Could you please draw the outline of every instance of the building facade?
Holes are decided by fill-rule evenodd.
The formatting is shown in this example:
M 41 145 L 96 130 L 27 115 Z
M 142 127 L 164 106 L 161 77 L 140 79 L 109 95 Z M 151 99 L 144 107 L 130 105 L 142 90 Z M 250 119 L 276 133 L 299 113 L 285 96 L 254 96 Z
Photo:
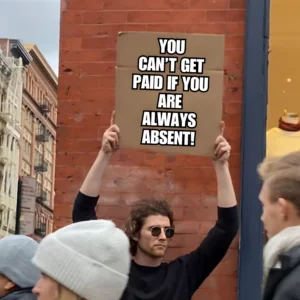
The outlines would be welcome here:
M 32 59 L 20 42 L 18 40 L 0 39 L 0 238 L 11 234 L 15 234 L 16 228 L 16 213 L 18 197 L 18 180 L 20 145 L 21 131 L 21 113 L 22 107 L 23 79 L 24 71 Z
M 46 235 L 52 232 L 53 222 L 54 192 L 55 161 L 56 159 L 56 135 L 57 113 L 57 91 L 58 81 L 57 77 L 36 45 L 23 45 L 33 59 L 29 67 L 25 70 L 22 109 L 22 124 L 21 149 L 19 174 L 22 176 L 27 176 L 36 178 L 36 199 L 34 232 L 33 237 L 38 240 L 42 239 Z

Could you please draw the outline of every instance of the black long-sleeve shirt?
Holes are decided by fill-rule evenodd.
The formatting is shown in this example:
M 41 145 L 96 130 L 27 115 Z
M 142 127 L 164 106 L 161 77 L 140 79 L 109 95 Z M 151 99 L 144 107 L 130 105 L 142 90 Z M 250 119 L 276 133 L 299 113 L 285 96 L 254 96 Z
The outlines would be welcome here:
M 209 275 L 221 261 L 227 252 L 229 247 L 238 231 L 238 208 L 236 206 L 228 208 L 224 208 L 218 207 L 218 219 L 215 225 L 209 232 L 197 249 L 190 253 L 180 257 L 169 263 L 163 263 L 157 267 L 153 267 L 141 266 L 132 261 L 128 285 L 121 299 L 122 300 L 190 300 L 195 292 Z M 99 197 L 90 197 L 79 192 L 75 200 L 73 211 L 73 222 L 77 222 L 89 220 L 97 219 L 95 210 Z

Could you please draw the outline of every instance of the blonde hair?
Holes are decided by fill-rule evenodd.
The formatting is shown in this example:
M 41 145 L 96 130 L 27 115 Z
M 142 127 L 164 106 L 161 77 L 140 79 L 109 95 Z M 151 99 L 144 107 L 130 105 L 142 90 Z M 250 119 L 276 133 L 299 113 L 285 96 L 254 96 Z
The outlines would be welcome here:
M 258 172 L 261 179 L 268 184 L 270 196 L 270 200 L 275 203 L 280 197 L 286 200 L 291 202 L 300 213 L 300 151 L 296 151 L 280 157 L 269 157 L 264 160 L 258 167 Z
M 276 173 L 287 169 L 294 168 L 300 168 L 300 151 L 294 151 L 282 156 L 274 156 L 266 157 L 263 161 L 263 162 L 259 164 L 257 169 L 260 177 L 263 181 L 265 181 Z

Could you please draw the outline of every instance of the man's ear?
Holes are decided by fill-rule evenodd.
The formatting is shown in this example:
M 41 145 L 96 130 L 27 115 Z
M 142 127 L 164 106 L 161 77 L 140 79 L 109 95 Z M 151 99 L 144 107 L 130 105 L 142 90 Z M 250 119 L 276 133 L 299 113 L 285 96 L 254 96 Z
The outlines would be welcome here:
M 132 240 L 136 241 L 137 242 L 139 238 L 139 235 L 137 234 L 133 236 L 132 235 Z
M 4 289 L 5 291 L 9 291 L 15 288 L 16 286 L 17 285 L 9 280 L 7 280 L 7 281 L 4 285 Z
M 137 233 L 131 237 L 132 239 L 133 240 L 137 242 L 138 241 L 140 236 L 140 232 Z
M 280 207 L 280 211 L 281 215 L 284 220 L 287 220 L 288 216 L 289 204 L 287 200 L 283 198 L 279 198 L 278 201 L 278 203 Z

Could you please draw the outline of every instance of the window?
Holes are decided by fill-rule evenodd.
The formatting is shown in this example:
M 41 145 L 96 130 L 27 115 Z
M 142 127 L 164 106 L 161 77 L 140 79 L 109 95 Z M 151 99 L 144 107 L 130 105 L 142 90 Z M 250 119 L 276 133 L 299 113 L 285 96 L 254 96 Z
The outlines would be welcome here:
M 6 97 L 5 90 L 1 95 L 1 109 L 0 107 L 1 112 L 5 112 L 5 101 Z

